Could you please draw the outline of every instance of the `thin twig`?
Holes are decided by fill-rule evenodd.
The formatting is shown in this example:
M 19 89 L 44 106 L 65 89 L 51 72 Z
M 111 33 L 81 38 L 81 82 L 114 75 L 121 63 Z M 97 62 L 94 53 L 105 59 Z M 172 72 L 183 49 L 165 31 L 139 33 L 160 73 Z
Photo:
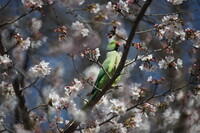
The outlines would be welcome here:
M 31 79 L 26 73 L 24 70 L 15 65 L 14 64 L 14 69 L 19 73 L 25 77 L 31 84 L 30 85 L 39 90 L 39 88 L 29 79 Z M 32 83 L 33 83 L 33 84 L 32 85 Z
M 197 11 L 200 9 L 192 9 L 194 10 L 191 10 L 187 11 L 189 10 L 185 11 L 187 10 L 181 11 L 179 11 L 171 13 L 159 14 L 155 14 L 149 13 L 151 14 L 145 14 L 145 16 L 164 16 L 176 14 L 184 13 Z
M 80 125 L 79 124 L 79 129 L 80 133 L 83 133 Z
M 114 118 L 118 116 L 119 115 L 115 115 L 105 121 L 99 124 L 99 126 L 100 126 L 108 122 L 109 122 Z
M 101 67 L 101 68 L 105 73 L 110 80 L 111 78 L 111 77 L 102 65 L 97 59 L 97 61 L 90 58 L 86 56 L 85 55 L 86 59 L 88 59 L 90 61 L 95 63 Z
M 28 86 L 23 88 L 22 90 L 27 90 L 25 89 L 29 88 L 35 84 L 39 79 L 39 77 L 37 77 L 36 80 L 31 83 L 30 82 L 30 86 L 29 84 Z
M 152 28 L 150 29 L 149 29 L 141 31 L 136 32 L 136 34 L 140 34 L 153 31 L 157 29 L 156 28 Z
M 9 22 L 3 23 L 5 24 L 0 24 L 0 28 L 13 23 L 28 15 L 37 9 L 38 8 L 32 8 L 31 10 L 23 14 L 19 17 Z
M 16 133 L 14 131 L 5 126 L 5 125 L 2 121 L 1 123 L 3 127 L 4 127 L 6 131 L 8 131 L 12 133 Z
M 116 36 L 122 40 L 125 40 L 123 41 L 127 42 L 127 40 L 119 35 L 120 34 L 115 34 Z
M 82 97 L 82 96 L 78 94 L 78 97 L 82 100 L 87 103 L 88 101 Z
M 32 108 L 27 111 L 29 113 L 34 110 L 41 107 L 46 106 L 48 106 L 48 104 L 42 104 L 38 105 Z
M 120 16 L 122 16 L 128 21 L 132 23 L 135 22 L 130 19 L 119 10 L 118 13 L 122 15 Z
M 110 80 L 111 78 L 111 77 L 102 65 L 99 61 L 95 62 L 99 65 L 108 77 Z
M 85 21 L 82 21 L 82 23 L 86 23 L 89 24 L 87 23 L 96 24 L 109 25 L 111 25 L 111 23 L 99 21 L 93 20 L 89 20 Z
M 19 44 L 17 43 L 15 44 L 9 48 L 9 49 L 5 51 L 5 54 L 8 54 L 12 49 L 16 48 Z
M 59 132 L 59 133 L 63 133 L 62 129 L 60 129 L 57 122 L 56 121 L 56 126 Z
M 125 64 L 124 66 L 127 67 L 129 65 L 130 65 L 135 62 L 139 60 L 147 55 L 152 54 L 158 52 L 160 52 L 169 48 L 171 48 L 171 45 L 166 46 L 168 47 L 156 49 L 152 51 L 150 51 L 142 55 L 141 56 L 139 59 L 137 57 L 138 55 L 132 60 Z M 178 41 L 176 44 L 176 45 L 181 43 L 184 41 Z
M 80 73 L 76 67 L 73 57 L 70 56 L 72 59 L 73 66 L 77 74 L 86 82 L 94 88 L 100 91 L 101 93 L 102 90 L 97 87 L 84 78 L 84 76 Z
M 9 4 L 11 0 L 8 0 L 6 4 L 0 9 L 0 13 L 4 8 L 6 8 L 8 4 Z
M 67 7 L 68 11 L 64 12 L 67 14 L 69 14 L 69 13 L 73 15 L 77 20 L 83 23 L 84 21 L 85 23 L 85 20 L 82 16 L 75 12 L 77 11 L 71 8 L 72 7 Z M 92 29 L 89 24 L 85 24 L 90 31 L 92 31 Z
M 196 49 L 200 49 L 200 47 L 196 47 L 196 46 L 186 41 L 182 41 L 184 42 L 188 45 L 191 46 Z

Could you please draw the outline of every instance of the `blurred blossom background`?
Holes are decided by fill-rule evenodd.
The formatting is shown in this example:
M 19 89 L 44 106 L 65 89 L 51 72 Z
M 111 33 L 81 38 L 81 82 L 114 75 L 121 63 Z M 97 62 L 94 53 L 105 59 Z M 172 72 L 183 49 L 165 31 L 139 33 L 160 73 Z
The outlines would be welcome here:
M 63 92 L 68 87 L 77 87 L 81 88 L 80 95 L 86 99 L 88 94 L 93 87 L 90 85 L 79 83 L 81 79 L 80 74 L 94 83 L 100 69 L 97 64 L 86 59 L 84 55 L 87 49 L 93 50 L 97 52 L 96 57 L 102 63 L 106 57 L 106 45 L 112 40 L 117 40 L 121 43 L 120 51 L 123 51 L 123 46 L 127 42 L 120 38 L 127 39 L 133 23 L 138 13 L 140 7 L 133 3 L 136 1 L 122 1 L 127 3 L 130 2 L 127 7 L 122 4 L 119 8 L 123 9 L 123 15 L 113 10 L 111 6 L 107 0 L 40 0 L 36 1 L 32 0 L 0 0 L 0 29 L 1 43 L 3 43 L 8 55 L 15 67 L 14 69 L 8 70 L 4 73 L 3 72 L 7 66 L 1 67 L 1 74 L 0 81 L 9 83 L 14 80 L 20 75 L 19 79 L 22 88 L 26 88 L 23 93 L 29 110 L 39 105 L 50 102 L 50 97 L 52 106 L 57 106 L 56 99 L 65 95 Z M 166 0 L 162 0 L 158 1 L 154 0 L 146 12 L 139 25 L 135 36 L 127 60 L 139 59 L 132 64 L 125 68 L 125 73 L 119 84 L 123 87 L 113 92 L 112 97 L 121 97 L 124 95 L 131 95 L 132 100 L 139 100 L 143 97 L 139 94 L 138 88 L 146 88 L 149 94 L 152 94 L 155 87 L 154 80 L 162 82 L 162 85 L 158 85 L 156 94 L 161 94 L 170 88 L 178 88 L 187 84 L 191 74 L 191 70 L 194 63 L 198 64 L 199 60 L 199 39 L 187 41 L 185 33 L 187 28 L 193 29 L 197 32 L 200 28 L 200 19 L 199 15 L 200 4 L 200 0 L 187 0 L 180 4 L 173 4 Z M 138 113 L 135 118 L 136 124 L 134 129 L 129 129 L 129 132 L 162 132 L 173 133 L 183 132 L 185 128 L 190 133 L 200 131 L 199 122 L 199 102 L 195 101 L 195 97 L 184 98 L 186 90 L 182 89 L 177 93 L 173 93 L 166 97 L 161 97 L 153 102 L 165 101 L 167 105 L 165 110 L 157 111 L 158 115 L 154 113 L 154 107 L 151 108 L 151 116 L 147 118 L 143 117 L 138 111 L 134 111 Z M 58 132 L 55 127 L 55 121 L 60 122 L 59 126 L 63 127 L 73 116 L 78 115 L 82 117 L 81 113 L 77 114 L 70 114 L 70 110 L 65 110 L 59 111 L 49 106 L 45 106 L 34 110 L 32 117 L 36 113 L 41 124 L 37 123 L 35 129 L 36 132 Z M 12 86 L 8 95 L 1 94 L 0 101 L 0 121 L 2 116 L 5 115 L 4 120 L 6 127 L 13 128 L 19 133 L 23 130 L 17 122 L 16 117 L 17 111 L 16 107 L 17 103 Z M 166 29 L 154 30 L 156 26 L 168 23 L 171 18 L 162 18 L 170 13 L 176 13 L 179 15 L 172 18 L 177 18 L 176 23 L 181 18 L 178 25 L 170 31 Z M 173 45 L 172 49 L 163 50 L 146 55 L 147 51 L 152 51 L 169 45 Z M 80 98 L 76 98 L 75 101 L 77 108 L 82 107 L 84 103 Z M 116 100 L 112 100 L 110 105 L 114 106 L 118 104 L 124 106 Z M 25 13 L 29 13 L 15 22 L 11 22 Z M 141 5 L 146 1 L 139 0 L 138 4 Z M 35 10 L 33 6 L 34 1 L 36 7 L 42 7 Z M 129 98 L 122 100 L 132 103 Z M 173 62 L 172 68 L 168 68 L 169 64 Z M 2 25 L 9 22 L 13 23 L 2 26 Z M 113 29 L 117 35 L 112 35 Z M 1 84 L 0 89 L 7 84 Z M 199 81 L 192 85 L 197 86 Z M 145 105 L 146 108 L 150 108 L 150 105 Z M 74 97 L 79 97 L 75 92 Z M 138 122 L 143 118 L 143 123 Z M 164 33 L 160 37 L 158 33 Z M 72 113 L 75 107 L 71 107 Z M 186 121 L 186 118 L 190 119 L 192 121 Z M 183 126 L 186 122 L 189 126 Z M 28 86 L 35 81 L 34 85 Z M 128 16 L 128 20 L 123 16 Z M 177 38 L 175 34 L 180 34 Z M 9 95 L 13 93 L 13 98 Z M 3 114 L 7 111 L 11 113 Z M 99 108 L 104 105 L 98 105 Z M 108 129 L 102 129 L 103 132 Z M 120 2 L 115 0 L 112 2 Z

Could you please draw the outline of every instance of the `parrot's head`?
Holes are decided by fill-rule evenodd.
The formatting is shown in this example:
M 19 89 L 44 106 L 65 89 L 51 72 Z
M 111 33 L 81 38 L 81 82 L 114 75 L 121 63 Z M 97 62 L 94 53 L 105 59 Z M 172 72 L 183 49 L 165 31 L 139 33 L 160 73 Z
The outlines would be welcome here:
M 111 41 L 107 46 L 106 50 L 111 51 L 117 50 L 115 51 L 117 51 L 120 45 L 121 44 L 117 41 Z

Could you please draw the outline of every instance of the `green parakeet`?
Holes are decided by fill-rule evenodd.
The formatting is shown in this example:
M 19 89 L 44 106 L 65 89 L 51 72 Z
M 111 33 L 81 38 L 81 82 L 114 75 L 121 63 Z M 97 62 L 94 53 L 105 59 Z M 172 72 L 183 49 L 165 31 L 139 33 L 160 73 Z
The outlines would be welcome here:
M 111 41 L 107 46 L 106 50 L 108 51 L 107 54 L 106 58 L 102 65 L 102 67 L 105 69 L 100 69 L 100 70 L 94 85 L 95 85 L 98 89 L 95 88 L 94 88 L 90 94 L 90 100 L 89 98 L 88 102 L 82 109 L 83 111 L 87 106 L 87 105 L 90 101 L 94 99 L 96 95 L 101 91 L 97 90 L 100 89 L 101 90 L 107 82 L 109 79 L 108 74 L 111 78 L 115 72 L 115 71 L 117 68 L 121 59 L 121 55 L 119 54 L 118 49 L 120 45 L 119 42 L 115 41 Z M 72 127 L 78 125 L 78 122 L 74 119 L 73 119 L 64 127 L 64 131 L 71 125 L 72 125 L 71 129 L 75 127 Z M 117 83 L 120 79 L 121 76 L 119 76 L 112 85 L 113 87 L 117 85 Z M 106 73 L 107 71 L 107 75 Z
M 118 51 L 119 46 L 120 46 L 119 42 L 115 41 L 111 41 L 107 46 L 106 50 L 108 51 L 107 54 L 106 58 L 102 65 L 104 69 L 100 69 L 100 70 L 94 85 L 99 89 L 102 89 L 103 87 L 109 79 L 108 74 L 111 78 L 117 68 L 119 64 L 121 57 L 121 56 Z M 99 91 L 100 90 L 98 90 L 94 88 L 91 93 L 92 96 L 91 97 L 89 100 L 89 101 L 93 99 Z M 116 86 L 118 81 L 119 81 L 121 76 L 119 76 L 115 81 L 112 86 Z M 107 71 L 107 75 L 106 73 Z

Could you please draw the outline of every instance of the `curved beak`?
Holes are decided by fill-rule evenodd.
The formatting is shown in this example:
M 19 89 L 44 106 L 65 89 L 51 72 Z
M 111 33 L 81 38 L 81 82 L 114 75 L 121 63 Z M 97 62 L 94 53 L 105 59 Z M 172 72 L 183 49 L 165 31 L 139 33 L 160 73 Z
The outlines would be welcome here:
M 120 46 L 120 43 L 118 42 L 114 43 L 119 46 Z

